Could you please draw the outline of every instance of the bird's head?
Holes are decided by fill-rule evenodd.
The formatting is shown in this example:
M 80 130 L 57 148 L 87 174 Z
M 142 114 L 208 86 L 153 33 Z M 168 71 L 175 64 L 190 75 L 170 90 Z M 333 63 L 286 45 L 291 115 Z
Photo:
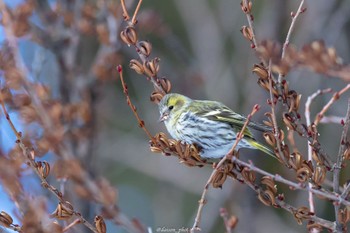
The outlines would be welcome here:
M 160 121 L 164 122 L 168 121 L 177 117 L 182 113 L 184 108 L 191 102 L 191 99 L 185 96 L 179 94 L 173 93 L 169 94 L 168 94 L 163 97 L 159 104 L 160 117 Z

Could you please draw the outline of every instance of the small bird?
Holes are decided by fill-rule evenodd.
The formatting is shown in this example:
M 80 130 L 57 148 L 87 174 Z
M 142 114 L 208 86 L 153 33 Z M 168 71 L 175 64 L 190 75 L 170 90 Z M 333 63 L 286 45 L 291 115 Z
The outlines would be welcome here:
M 235 142 L 237 135 L 241 130 L 247 118 L 241 115 L 236 113 L 220 102 L 204 100 L 195 100 L 180 94 L 172 93 L 164 96 L 159 103 L 160 121 L 164 122 L 167 129 L 170 134 L 174 139 L 182 141 L 188 144 L 195 144 L 199 149 L 200 157 L 209 159 L 216 159 L 224 157 L 230 150 Z M 250 121 L 244 132 L 244 136 L 238 144 L 236 148 L 237 151 L 242 148 L 258 149 L 275 158 L 275 156 L 271 149 L 256 141 L 251 133 L 250 129 L 254 129 L 262 132 L 271 131 L 269 127 Z

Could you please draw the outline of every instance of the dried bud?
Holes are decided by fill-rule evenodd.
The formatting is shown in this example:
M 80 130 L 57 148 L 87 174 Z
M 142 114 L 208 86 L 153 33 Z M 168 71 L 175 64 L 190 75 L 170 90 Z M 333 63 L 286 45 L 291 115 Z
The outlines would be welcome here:
M 252 41 L 253 39 L 253 34 L 252 29 L 248 26 L 243 26 L 240 31 L 247 40 Z
M 260 78 L 264 80 L 268 80 L 268 70 L 261 64 L 254 64 L 254 66 L 252 72 L 256 74 Z
M 150 61 L 146 61 L 143 63 L 143 67 L 145 72 L 147 76 L 151 77 L 155 77 L 157 74 L 159 70 L 159 60 L 160 62 L 159 58 L 155 58 Z
M 135 45 L 137 41 L 137 35 L 136 31 L 133 27 L 129 26 L 122 31 L 121 30 L 120 36 L 123 41 L 128 45 Z
M 302 155 L 298 152 L 293 152 L 295 153 L 292 153 L 290 158 L 289 163 L 292 167 L 294 170 L 298 170 L 300 168 L 303 161 L 302 159 Z
M 283 120 L 285 124 L 289 131 L 290 130 L 294 130 L 296 126 L 295 125 L 294 121 L 290 114 L 286 113 L 284 113 L 283 116 Z
M 152 48 L 152 46 L 150 42 L 145 41 L 141 41 L 138 43 L 139 53 L 147 57 L 151 54 Z
M 302 220 L 306 219 L 310 219 L 310 215 L 311 216 L 314 214 L 312 213 L 311 213 L 308 207 L 302 207 L 298 208 L 294 213 L 294 217 L 296 218 L 298 224 L 300 225 L 302 224 Z
M 256 179 L 255 173 L 251 171 L 247 168 L 246 167 L 242 170 L 241 174 L 244 180 L 248 183 L 254 183 Z
M 266 142 L 270 145 L 274 147 L 276 144 L 276 139 L 273 133 L 271 132 L 265 132 L 263 135 L 265 139 Z
M 131 59 L 133 60 L 130 60 L 129 67 L 135 71 L 135 72 L 139 74 L 143 74 L 144 73 L 144 69 L 142 63 L 135 59 Z
M 95 226 L 96 228 L 98 233 L 106 233 L 107 231 L 106 225 L 103 218 L 100 216 L 96 216 L 94 220 Z
M 277 187 L 274 181 L 271 177 L 267 176 L 265 176 L 261 178 L 261 183 L 265 185 L 268 190 L 270 190 L 275 196 L 277 193 Z
M 159 103 L 163 97 L 164 95 L 162 93 L 158 92 L 152 92 L 151 97 L 150 95 L 150 100 L 155 103 Z
M 165 78 L 161 78 L 160 80 L 160 84 L 165 93 L 169 93 L 171 90 L 171 84 L 169 80 Z
M 50 164 L 48 162 L 44 161 L 38 161 L 36 164 L 39 172 L 44 179 L 48 178 L 47 177 L 50 173 Z
M 325 166 L 316 166 L 315 171 L 313 174 L 312 180 L 313 180 L 316 185 L 321 186 L 323 183 L 326 177 L 326 171 L 327 173 Z
M 13 222 L 13 220 L 11 216 L 5 212 L 3 211 L 1 211 L 0 214 L 0 225 L 2 225 L 6 227 L 9 227 Z
M 264 190 L 266 191 L 260 191 L 258 197 L 258 198 L 264 205 L 269 206 L 274 205 L 275 203 L 275 197 L 272 191 L 268 190 Z
M 51 217 L 58 218 L 56 219 L 62 220 L 66 220 L 70 218 L 71 218 L 74 213 L 74 209 L 72 205 L 67 201 L 66 200 L 63 204 L 63 202 L 59 202 L 59 203 L 56 209 L 51 215 Z

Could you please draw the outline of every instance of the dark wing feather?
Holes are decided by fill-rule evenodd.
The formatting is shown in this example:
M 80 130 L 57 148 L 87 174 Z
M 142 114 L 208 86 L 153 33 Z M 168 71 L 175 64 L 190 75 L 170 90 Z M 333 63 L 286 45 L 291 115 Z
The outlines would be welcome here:
M 199 104 L 197 105 L 202 107 L 195 113 L 199 115 L 200 116 L 206 117 L 209 119 L 230 124 L 232 127 L 237 129 L 237 131 L 240 131 L 244 124 L 247 118 L 246 117 L 236 113 L 226 106 L 218 102 L 212 101 L 206 101 L 206 104 Z M 271 128 L 255 122 L 254 121 L 250 121 L 244 133 L 247 137 L 253 138 L 253 136 L 249 129 L 254 129 L 262 132 L 271 131 Z M 202 101 L 197 101 L 200 102 Z

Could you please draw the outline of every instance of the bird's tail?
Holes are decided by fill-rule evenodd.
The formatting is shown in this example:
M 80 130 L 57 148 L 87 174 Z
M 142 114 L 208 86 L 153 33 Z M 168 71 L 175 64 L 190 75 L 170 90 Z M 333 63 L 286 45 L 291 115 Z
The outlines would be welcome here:
M 250 145 L 255 148 L 271 156 L 276 159 L 277 158 L 275 154 L 271 149 L 264 145 L 252 139 L 250 140 L 249 141 Z

